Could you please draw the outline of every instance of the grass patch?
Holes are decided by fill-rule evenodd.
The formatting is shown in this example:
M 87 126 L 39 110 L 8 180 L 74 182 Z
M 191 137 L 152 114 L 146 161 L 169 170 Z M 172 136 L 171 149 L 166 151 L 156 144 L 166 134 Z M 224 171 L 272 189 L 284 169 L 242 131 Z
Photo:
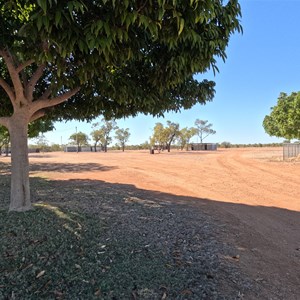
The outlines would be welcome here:
M 165 259 L 160 255 L 151 251 L 143 245 L 139 245 L 137 241 L 127 238 L 122 241 L 117 241 L 104 235 L 107 227 L 104 221 L 88 215 L 80 214 L 50 205 L 37 204 L 34 211 L 24 213 L 9 213 L 5 211 L 0 211 L 1 244 L 0 263 L 0 299 L 39 299 L 43 298 L 62 299 L 91 299 L 95 298 L 108 299 L 129 299 L 138 295 L 143 299 L 157 299 L 161 293 L 164 285 L 170 281 L 165 275 Z

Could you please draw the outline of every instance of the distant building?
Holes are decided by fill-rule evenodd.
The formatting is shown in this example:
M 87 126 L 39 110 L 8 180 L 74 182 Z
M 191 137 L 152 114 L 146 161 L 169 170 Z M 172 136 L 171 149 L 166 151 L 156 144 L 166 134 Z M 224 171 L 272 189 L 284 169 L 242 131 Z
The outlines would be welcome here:
M 77 147 L 76 145 L 69 145 L 64 148 L 64 152 L 93 152 L 95 151 L 95 147 L 93 146 L 81 146 Z M 101 152 L 103 149 L 99 146 L 97 146 L 96 149 L 97 152 Z
M 200 151 L 204 150 L 209 151 L 216 151 L 217 149 L 217 144 L 213 143 L 193 143 L 191 144 L 190 145 L 190 149 L 194 151 Z
M 81 152 L 81 148 L 80 146 L 68 145 L 70 146 L 66 146 L 64 149 L 64 152 Z

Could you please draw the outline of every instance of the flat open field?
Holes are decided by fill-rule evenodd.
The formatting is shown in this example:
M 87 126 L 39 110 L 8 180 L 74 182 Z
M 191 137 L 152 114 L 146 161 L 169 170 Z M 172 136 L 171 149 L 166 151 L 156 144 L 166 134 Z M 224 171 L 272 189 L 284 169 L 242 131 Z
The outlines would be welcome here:
M 31 175 L 58 181 L 74 181 L 74 195 L 76 191 L 76 182 L 84 181 L 86 185 L 101 183 L 126 191 L 129 196 L 125 201 L 148 206 L 158 206 L 163 203 L 170 205 L 182 205 L 183 210 L 199 210 L 210 216 L 225 228 L 220 231 L 220 237 L 234 248 L 237 253 L 227 259 L 233 261 L 244 273 L 263 289 L 260 299 L 300 299 L 300 161 L 286 162 L 281 161 L 282 149 L 276 148 L 245 148 L 243 149 L 223 149 L 213 152 L 187 152 L 175 151 L 151 154 L 147 151 L 134 151 L 99 153 L 44 153 L 30 155 Z M 39 195 L 39 200 L 43 201 L 43 195 Z M 253 299 L 250 295 L 244 299 Z M 143 191 L 144 198 L 140 196 Z

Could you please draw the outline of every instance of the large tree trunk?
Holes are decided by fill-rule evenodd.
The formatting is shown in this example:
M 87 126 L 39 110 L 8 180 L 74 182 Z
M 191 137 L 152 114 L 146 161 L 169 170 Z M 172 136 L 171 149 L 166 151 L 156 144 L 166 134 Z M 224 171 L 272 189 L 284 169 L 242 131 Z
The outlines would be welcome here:
M 5 149 L 5 156 L 8 157 L 9 155 L 9 144 L 6 144 Z
M 167 143 L 167 146 L 166 147 L 168 152 L 170 152 L 171 143 Z
M 10 211 L 26 211 L 32 209 L 30 197 L 29 172 L 28 146 L 27 141 L 28 143 L 28 123 L 27 118 L 19 114 L 18 115 L 14 115 L 10 118 L 9 127 L 10 136 L 11 142 L 11 190 Z

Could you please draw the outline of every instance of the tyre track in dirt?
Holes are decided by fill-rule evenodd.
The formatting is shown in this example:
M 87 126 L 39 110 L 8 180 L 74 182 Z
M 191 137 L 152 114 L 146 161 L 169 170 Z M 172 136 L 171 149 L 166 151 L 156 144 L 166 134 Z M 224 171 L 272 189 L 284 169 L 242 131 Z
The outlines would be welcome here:
M 191 197 L 195 200 L 199 199 L 199 205 L 206 204 L 204 209 L 226 225 L 228 242 L 236 245 L 237 252 L 240 256 L 239 263 L 246 273 L 250 274 L 268 288 L 272 289 L 276 286 L 286 293 L 286 298 L 278 298 L 273 299 L 299 299 L 300 289 L 300 163 L 290 163 L 270 161 L 272 152 L 263 149 L 239 149 L 219 150 L 214 153 L 209 152 L 189 153 L 174 152 L 151 155 L 145 152 L 140 152 L 85 154 L 75 155 L 70 153 L 61 158 L 57 156 L 56 161 L 67 159 L 83 163 L 97 163 L 107 167 L 108 171 L 87 171 L 75 174 L 49 172 L 47 176 L 63 179 L 73 178 L 98 180 L 111 183 L 129 184 L 141 190 L 160 192 L 172 203 L 172 195 Z M 43 163 L 48 163 L 46 158 Z
M 269 162 L 252 159 L 237 151 L 220 153 L 205 160 L 200 159 L 193 162 L 186 157 L 176 162 L 179 173 L 174 172 L 174 160 L 162 155 L 154 166 L 147 165 L 147 170 L 139 170 L 141 178 L 146 182 L 151 180 L 156 188 L 166 192 L 173 190 L 173 193 L 215 200 L 224 202 L 224 206 L 218 202 L 212 201 L 213 213 L 224 220 L 225 224 L 236 223 L 232 231 L 237 234 L 238 240 L 234 237 L 232 242 L 236 244 L 238 249 L 244 249 L 241 253 L 241 259 L 240 264 L 254 277 L 264 281 L 263 285 L 284 284 L 286 292 L 290 294 L 290 299 L 296 299 L 300 291 L 295 289 L 300 283 L 300 277 L 299 273 L 300 265 L 298 251 L 300 240 L 300 229 L 299 214 L 290 213 L 289 210 L 300 211 L 299 200 L 299 185 L 297 180 L 299 173 L 298 165 L 287 165 L 288 168 L 281 168 L 283 163 L 275 164 Z M 264 170 L 267 166 L 271 170 Z
M 297 180 L 291 180 L 291 178 L 295 179 L 299 178 L 296 172 L 290 176 L 284 176 L 285 170 L 282 171 L 282 176 L 278 175 L 278 172 L 266 171 L 264 168 L 260 167 L 261 163 L 254 160 L 250 160 L 247 158 L 243 158 L 239 155 L 229 155 L 226 157 L 219 157 L 218 162 L 230 175 L 232 180 L 234 180 L 236 185 L 242 193 L 244 198 L 243 201 L 248 200 L 249 204 L 262 205 L 268 205 L 273 206 L 275 201 L 277 206 L 284 208 L 287 208 L 287 204 L 292 209 L 300 209 L 299 203 L 295 203 L 295 191 L 299 190 L 300 184 Z M 268 167 L 272 170 L 272 165 L 270 162 Z M 275 166 L 278 168 L 282 168 L 282 166 Z M 296 171 L 297 167 L 292 170 Z
M 269 279 L 269 285 L 271 281 L 280 284 L 285 283 L 287 290 L 292 293 L 291 299 L 297 299 L 300 292 L 298 287 L 295 293 L 295 286 L 299 286 L 300 280 L 300 258 L 298 252 L 300 241 L 300 229 L 299 214 L 290 213 L 288 209 L 300 212 L 300 185 L 297 179 L 299 176 L 299 164 L 292 167 L 282 168 L 282 164 L 273 165 L 269 165 L 270 171 L 264 169 L 266 165 L 262 167 L 261 162 L 243 157 L 243 152 L 221 156 L 217 160 L 220 165 L 229 176 L 242 191 L 241 195 L 244 203 L 252 205 L 254 207 L 230 205 L 222 208 L 234 218 L 238 218 L 241 224 L 247 225 L 242 234 L 239 238 L 239 242 L 243 249 L 248 249 L 243 258 L 243 264 L 245 268 L 249 268 L 250 263 L 252 266 L 251 270 L 255 276 Z M 262 207 L 269 207 L 272 209 L 266 209 Z M 273 207 L 284 208 L 281 210 Z M 248 230 L 248 234 L 243 234 Z M 254 251 L 250 250 L 253 246 Z M 288 169 L 290 173 L 286 173 Z M 290 299 L 288 295 L 286 299 Z
M 225 169 L 220 169 L 220 166 L 215 164 L 214 159 L 211 161 L 204 160 L 204 158 L 195 156 L 190 157 L 186 156 L 182 159 L 180 153 L 177 158 L 174 153 L 170 157 L 168 153 L 163 153 L 147 161 L 135 161 L 134 163 L 130 162 L 121 170 L 122 176 L 133 183 L 138 187 L 151 190 L 158 190 L 162 192 L 172 193 L 178 195 L 189 196 L 210 199 L 218 199 L 220 198 L 224 200 L 228 199 L 228 192 L 223 193 L 224 186 L 228 185 L 228 180 L 224 184 L 224 179 Z M 137 164 L 143 164 L 143 167 L 136 167 Z
M 257 170 L 267 175 L 271 176 L 279 182 L 282 182 L 282 180 L 287 181 L 297 189 L 300 185 L 300 181 L 299 174 L 297 174 L 297 169 L 292 167 L 293 165 L 292 163 L 284 162 L 274 162 L 270 161 L 266 162 L 261 162 L 257 160 L 244 157 L 240 154 L 231 158 L 235 161 L 241 166 L 246 166 L 250 169 L 251 168 L 256 174 Z M 278 169 L 280 169 L 279 171 L 278 173 Z

